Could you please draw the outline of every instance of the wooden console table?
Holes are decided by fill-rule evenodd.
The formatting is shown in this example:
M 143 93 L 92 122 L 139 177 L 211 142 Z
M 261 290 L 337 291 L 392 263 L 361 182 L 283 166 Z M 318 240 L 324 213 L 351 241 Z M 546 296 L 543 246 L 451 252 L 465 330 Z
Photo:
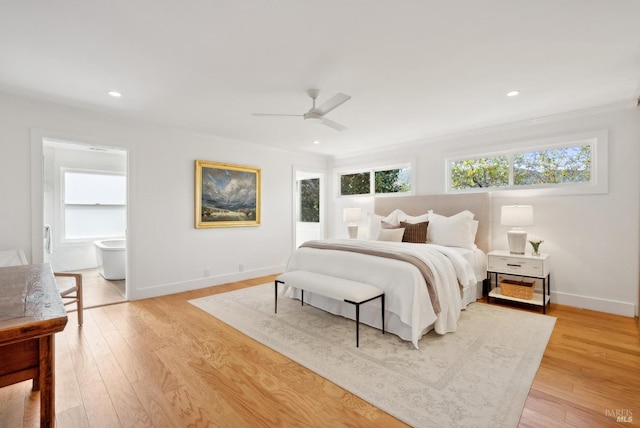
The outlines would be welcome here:
M 33 390 L 40 390 L 40 427 L 53 427 L 55 423 L 54 334 L 63 330 L 67 322 L 67 315 L 49 264 L 35 265 L 13 266 L 0 268 L 0 387 L 28 380 L 33 378 Z

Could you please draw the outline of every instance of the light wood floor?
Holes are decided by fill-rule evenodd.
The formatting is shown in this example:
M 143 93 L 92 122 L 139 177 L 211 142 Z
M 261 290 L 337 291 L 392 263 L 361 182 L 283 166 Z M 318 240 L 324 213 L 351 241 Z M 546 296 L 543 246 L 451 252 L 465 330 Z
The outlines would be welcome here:
M 125 292 L 126 280 L 107 280 L 101 276 L 98 269 L 94 269 L 78 270 L 74 273 L 81 273 L 83 278 L 83 300 L 85 308 L 89 308 L 119 303 L 126 301 Z M 67 278 L 55 278 L 60 285 L 66 281 L 71 283 L 74 279 Z M 75 305 L 70 305 L 67 309 L 75 310 Z
M 66 327 L 56 338 L 56 421 L 58 427 L 175 427 L 188 426 L 255 427 L 289 426 L 350 427 L 371 426 L 398 427 L 404 425 L 392 417 L 277 353 L 257 343 L 189 304 L 186 300 L 272 281 L 272 276 L 157 298 L 90 309 L 85 312 L 85 325 L 79 329 L 73 312 Z M 640 337 L 637 324 L 633 319 L 554 305 L 549 313 L 558 319 L 530 393 L 520 423 L 521 427 L 560 427 L 637 426 L 640 421 Z M 31 393 L 29 381 L 0 389 L 0 427 L 38 426 L 38 393 Z M 632 412 L 633 424 L 612 422 L 606 414 L 617 411 Z

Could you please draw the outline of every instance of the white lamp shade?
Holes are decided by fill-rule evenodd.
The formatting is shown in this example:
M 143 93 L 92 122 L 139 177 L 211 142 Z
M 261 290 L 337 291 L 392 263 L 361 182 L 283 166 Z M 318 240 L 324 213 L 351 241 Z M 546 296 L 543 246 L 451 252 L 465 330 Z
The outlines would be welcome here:
M 362 212 L 361 208 L 345 208 L 343 212 L 343 220 L 346 222 L 350 223 L 354 223 L 359 222 L 362 218 Z
M 501 206 L 501 223 L 502 225 L 518 227 L 532 225 L 533 223 L 533 206 L 529 205 L 514 205 L 510 206 Z

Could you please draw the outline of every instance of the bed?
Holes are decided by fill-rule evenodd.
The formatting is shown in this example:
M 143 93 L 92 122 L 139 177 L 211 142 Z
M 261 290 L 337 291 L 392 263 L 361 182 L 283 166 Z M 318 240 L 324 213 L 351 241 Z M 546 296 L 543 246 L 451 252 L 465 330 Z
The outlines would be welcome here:
M 468 195 L 420 195 L 400 197 L 383 197 L 374 199 L 374 211 L 369 220 L 369 240 L 336 239 L 306 242 L 294 251 L 287 262 L 286 271 L 304 270 L 376 285 L 386 292 L 385 322 L 386 330 L 410 342 L 417 348 L 419 339 L 431 329 L 442 335 L 455 331 L 460 312 L 482 295 L 482 282 L 486 276 L 486 254 L 489 250 L 491 219 L 491 201 L 488 192 Z M 331 313 L 354 319 L 353 306 L 315 294 L 306 293 L 305 302 Z M 381 312 L 377 301 L 361 306 L 360 318 L 361 322 L 377 328 L 381 325 Z M 430 243 L 391 242 L 377 239 L 396 239 L 406 231 L 422 231 L 424 220 L 430 220 L 426 232 Z M 283 292 L 293 298 L 300 299 L 300 290 L 284 288 Z M 468 225 L 476 239 L 470 241 L 466 233 Z

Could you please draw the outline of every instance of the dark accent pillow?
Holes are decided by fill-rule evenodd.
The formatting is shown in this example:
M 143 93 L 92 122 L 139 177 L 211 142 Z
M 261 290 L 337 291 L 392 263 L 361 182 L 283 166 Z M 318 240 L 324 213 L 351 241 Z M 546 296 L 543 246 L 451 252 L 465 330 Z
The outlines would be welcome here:
M 417 243 L 427 243 L 427 231 L 429 222 L 427 220 L 426 222 L 416 223 L 415 224 L 403 222 L 400 223 L 400 227 L 405 229 L 402 241 L 404 242 Z

